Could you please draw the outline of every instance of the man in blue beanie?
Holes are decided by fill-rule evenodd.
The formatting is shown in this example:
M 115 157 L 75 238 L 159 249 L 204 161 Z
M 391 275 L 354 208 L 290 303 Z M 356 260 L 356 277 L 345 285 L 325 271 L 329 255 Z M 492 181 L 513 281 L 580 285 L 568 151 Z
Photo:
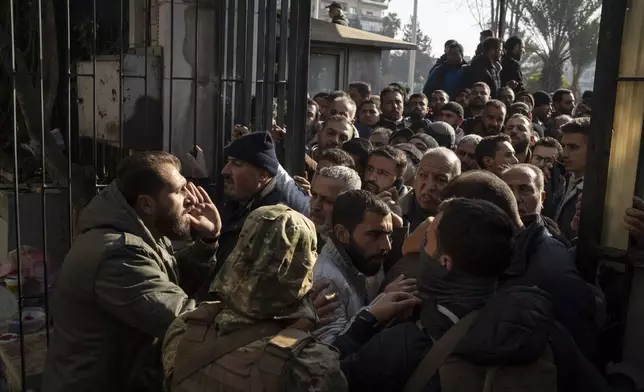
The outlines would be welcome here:
M 284 204 L 303 214 L 308 213 L 308 204 L 304 203 L 294 202 L 292 198 L 287 197 L 287 183 L 275 180 L 280 172 L 280 165 L 277 158 L 272 137 L 266 132 L 253 132 L 237 139 L 225 148 L 227 162 L 221 173 L 223 178 L 225 199 L 218 207 L 222 218 L 222 228 L 217 256 L 218 264 L 216 268 L 217 272 L 235 246 L 245 219 L 252 211 L 262 206 Z

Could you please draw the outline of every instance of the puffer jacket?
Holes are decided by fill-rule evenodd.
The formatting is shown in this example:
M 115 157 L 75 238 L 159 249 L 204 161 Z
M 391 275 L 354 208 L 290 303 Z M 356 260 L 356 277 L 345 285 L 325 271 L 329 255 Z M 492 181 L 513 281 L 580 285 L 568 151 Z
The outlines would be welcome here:
M 325 343 L 329 344 L 346 329 L 353 317 L 358 314 L 361 309 L 369 304 L 377 295 L 384 276 L 383 271 L 372 277 L 367 277 L 356 269 L 349 258 L 343 250 L 339 250 L 334 237 L 330 236 L 319 255 L 313 270 L 313 281 L 324 280 L 331 282 L 329 286 L 325 291 L 329 293 L 337 293 L 340 305 L 333 313 L 333 322 L 314 331 L 313 335 Z
M 527 361 L 539 358 L 548 343 L 552 347 L 554 363 L 557 368 L 557 390 L 563 392 L 583 391 L 588 392 L 611 391 L 606 381 L 595 367 L 580 353 L 568 331 L 555 320 L 553 305 L 547 293 L 535 287 L 515 287 L 497 293 L 489 300 L 478 316 L 468 333 L 452 353 L 472 362 L 484 366 L 497 366 L 507 364 L 515 364 L 517 360 Z M 428 336 L 416 323 L 405 322 L 376 334 L 368 340 L 354 333 L 373 334 L 374 329 L 355 323 L 343 337 L 345 341 L 340 349 L 353 349 L 360 347 L 358 351 L 341 353 L 343 358 L 341 366 L 349 384 L 350 390 L 384 391 L 391 392 L 402 391 L 408 379 L 433 345 L 433 340 L 442 336 Z M 440 329 L 447 330 L 453 323 L 447 316 L 433 318 L 433 323 L 444 324 L 444 326 L 425 326 L 432 330 Z M 425 388 L 425 392 L 441 392 L 439 377 L 435 376 Z M 460 319 L 470 311 L 449 309 Z M 353 342 L 366 341 L 362 346 L 347 344 L 346 340 Z M 430 304 L 423 302 L 423 307 Z
M 215 248 L 198 241 L 175 255 L 169 240 L 165 238 L 155 239 L 137 214 L 127 203 L 115 183 L 112 183 L 83 210 L 79 223 L 81 233 L 72 246 L 59 273 L 52 309 L 55 322 L 43 378 L 42 390 L 46 392 L 123 391 L 159 391 L 163 379 L 160 358 L 160 342 L 172 321 L 180 314 L 194 308 L 196 302 L 189 297 L 200 290 L 214 264 Z

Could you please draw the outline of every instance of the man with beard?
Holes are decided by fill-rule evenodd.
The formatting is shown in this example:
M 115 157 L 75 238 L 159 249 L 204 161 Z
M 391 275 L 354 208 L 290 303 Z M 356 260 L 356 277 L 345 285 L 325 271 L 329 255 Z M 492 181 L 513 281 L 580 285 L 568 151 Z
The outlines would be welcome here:
M 552 113 L 552 100 L 551 96 L 546 92 L 542 91 L 538 91 L 533 94 L 534 103 L 532 120 L 543 128 L 550 118 Z
M 347 167 L 339 166 L 333 166 L 322 168 L 317 176 L 312 188 L 312 195 L 310 205 L 310 218 L 315 225 L 318 237 L 318 253 L 322 251 L 324 244 L 327 242 L 329 233 L 332 229 L 332 216 L 333 206 L 338 196 L 344 192 L 351 190 L 359 190 L 361 187 L 361 182 L 357 173 L 353 170 Z
M 505 104 L 506 108 L 509 108 L 514 102 L 515 98 L 515 94 L 513 90 L 509 87 L 508 86 L 504 86 L 499 89 L 498 95 L 498 99 Z
M 461 139 L 457 146 L 456 154 L 461 162 L 461 167 L 463 172 L 479 169 L 475 154 L 476 148 L 482 139 L 479 135 L 470 134 L 472 135 L 467 135 Z
M 409 115 L 410 116 L 408 121 L 410 124 L 425 119 L 429 112 L 428 98 L 425 94 L 421 93 L 415 93 L 410 96 L 408 105 Z
M 489 86 L 491 97 L 496 98 L 498 93 L 498 89 L 502 86 L 500 80 L 499 72 L 502 47 L 502 41 L 497 38 L 488 38 L 483 43 L 483 54 L 472 59 L 469 66 L 464 70 L 462 87 L 467 87 L 472 86 L 477 82 L 484 82 Z
M 225 152 L 227 162 L 222 171 L 225 198 L 220 207 L 223 225 L 217 256 L 219 261 L 215 273 L 217 273 L 236 244 L 238 236 L 245 220 L 249 213 L 262 206 L 280 204 L 284 204 L 305 215 L 309 212 L 308 203 L 292 203 L 286 197 L 286 190 L 281 183 L 274 181 L 279 169 L 279 164 L 270 135 L 264 132 L 254 132 L 240 138 L 226 147 Z M 347 121 L 342 116 L 338 118 Z
M 430 216 L 434 216 L 441 201 L 440 194 L 442 190 L 450 181 L 461 173 L 461 165 L 459 160 L 455 153 L 449 149 L 442 147 L 438 147 L 427 152 L 422 158 L 419 165 L 413 185 L 413 190 L 403 197 L 399 199 L 398 203 L 402 210 L 403 218 L 404 223 L 409 223 L 410 231 L 413 231 Z
M 306 124 L 307 129 L 306 138 L 306 143 L 309 143 L 315 136 L 318 133 L 320 124 L 320 109 L 316 101 L 308 99 L 307 107 Z
M 405 103 L 405 94 L 399 89 L 391 85 L 386 87 L 381 91 L 380 100 L 382 114 L 378 126 L 390 129 L 393 131 L 407 127 L 405 120 L 403 116 Z
M 556 197 L 560 192 L 565 183 L 564 170 L 561 161 L 561 156 L 563 148 L 557 140 L 551 137 L 546 137 L 537 141 L 532 148 L 531 159 L 531 164 L 541 169 L 544 175 L 546 183 L 546 199 L 544 203 L 544 207 L 543 214 L 549 217 L 553 217 L 556 209 Z
M 517 201 L 518 211 L 522 221 L 526 226 L 530 225 L 537 215 L 541 215 L 546 195 L 544 188 L 545 179 L 542 170 L 535 166 L 530 164 L 518 164 L 511 167 L 502 173 L 501 177 L 513 192 Z
M 438 121 L 442 121 L 447 123 L 454 129 L 455 133 L 455 143 L 458 144 L 465 134 L 464 130 L 460 128 L 460 127 L 464 120 L 464 110 L 462 106 L 456 102 L 452 101 L 444 105 L 441 109 L 440 114 L 436 119 Z
M 203 284 L 209 284 L 208 277 L 214 265 L 214 257 L 222 225 L 218 211 L 203 188 L 187 182 L 180 172 L 180 164 L 177 158 L 165 152 L 143 152 L 123 159 L 119 166 L 116 179 L 83 210 L 79 221 L 80 233 L 66 257 L 58 276 L 55 301 L 52 309 L 56 322 L 49 347 L 43 380 L 43 391 L 162 391 L 162 374 L 159 346 L 170 324 L 178 315 L 196 307 L 195 298 Z M 193 245 L 175 254 L 170 241 L 189 240 L 193 233 L 197 238 Z
M 512 36 L 505 41 L 504 46 L 504 54 L 502 60 L 502 69 L 500 73 L 501 85 L 510 87 L 516 92 L 523 90 L 523 80 L 520 61 L 524 51 L 523 41 L 518 36 Z
M 485 104 L 483 112 L 481 116 L 468 119 L 464 124 L 463 128 L 466 134 L 476 134 L 483 137 L 500 134 L 502 132 L 506 116 L 506 107 L 501 101 L 495 100 L 490 100 Z
M 322 294 L 335 293 L 340 304 L 333 313 L 334 322 L 313 331 L 313 335 L 325 343 L 332 343 L 335 338 L 343 332 L 353 318 L 378 295 L 383 276 L 383 265 L 387 255 L 392 249 L 390 239 L 393 229 L 392 213 L 387 205 L 374 194 L 361 190 L 343 192 L 334 202 L 332 214 L 332 229 L 314 267 L 313 274 L 314 282 L 322 281 L 329 282 L 329 286 Z M 383 291 L 415 291 L 415 282 L 398 281 L 389 286 Z
M 358 120 L 355 125 L 359 132 L 360 137 L 369 139 L 373 129 L 377 126 L 380 119 L 380 108 L 378 102 L 373 98 L 368 98 L 361 103 L 358 108 Z
M 347 141 L 357 136 L 357 131 L 349 119 L 343 116 L 335 115 L 328 118 L 320 129 L 317 136 L 317 143 L 312 148 L 311 156 L 317 163 L 323 151 L 332 148 L 340 147 Z
M 465 114 L 465 118 L 471 118 L 476 117 L 481 115 L 486 104 L 490 99 L 490 87 L 486 83 L 482 82 L 477 82 L 472 85 L 471 93 L 470 96 Z
M 403 177 L 407 166 L 407 159 L 405 153 L 391 146 L 387 146 L 373 150 L 369 157 L 362 185 L 363 189 L 371 192 L 376 195 L 389 190 L 395 188 L 400 198 L 409 191 L 404 185 L 404 181 Z
M 464 108 L 468 108 L 471 94 L 471 89 L 469 88 L 465 88 L 460 91 L 456 96 L 455 101 L 459 104 Z
M 554 118 L 558 116 L 563 114 L 571 116 L 573 113 L 575 106 L 575 98 L 573 93 L 571 90 L 563 89 L 558 89 L 553 95 L 554 112 L 551 117 Z
M 441 90 L 437 90 L 432 93 L 431 98 L 432 121 L 436 121 L 438 116 L 439 116 L 441 111 L 445 104 L 449 102 L 449 95 L 445 91 Z
M 530 148 L 536 141 L 533 134 L 532 123 L 526 116 L 519 114 L 514 114 L 508 121 L 504 133 L 509 136 L 510 136 L 516 157 L 520 163 L 529 163 L 531 160 L 531 152 Z
M 475 151 L 477 164 L 480 168 L 497 175 L 511 166 L 518 163 L 513 146 L 512 146 L 510 137 L 504 134 L 484 137 L 477 146 Z

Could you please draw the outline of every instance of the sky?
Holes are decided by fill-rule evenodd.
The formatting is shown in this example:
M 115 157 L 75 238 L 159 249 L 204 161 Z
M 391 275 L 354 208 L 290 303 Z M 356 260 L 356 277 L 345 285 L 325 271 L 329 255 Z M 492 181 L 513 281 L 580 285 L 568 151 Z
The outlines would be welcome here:
M 472 14 L 467 6 L 467 0 L 418 0 L 418 22 L 420 27 L 432 40 L 433 57 L 441 56 L 444 42 L 450 39 L 456 39 L 464 48 L 465 56 L 473 56 L 479 41 L 480 28 Z M 390 0 L 388 12 L 394 12 L 399 15 L 403 26 L 408 23 L 413 12 L 414 0 Z

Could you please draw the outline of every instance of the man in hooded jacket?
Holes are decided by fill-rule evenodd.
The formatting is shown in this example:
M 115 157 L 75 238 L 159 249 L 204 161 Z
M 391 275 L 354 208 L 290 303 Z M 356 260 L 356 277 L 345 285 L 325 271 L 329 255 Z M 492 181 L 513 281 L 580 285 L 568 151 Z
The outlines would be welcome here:
M 317 244 L 314 224 L 302 215 L 283 205 L 261 207 L 252 212 L 246 220 L 237 243 L 222 271 L 211 285 L 211 291 L 219 299 L 219 303 L 202 303 L 197 311 L 217 304 L 221 309 L 208 325 L 209 334 L 215 335 L 215 344 L 219 339 L 223 342 L 235 333 L 257 327 L 263 323 L 265 327 L 255 340 L 223 355 L 199 369 L 183 383 L 178 384 L 182 391 L 208 391 L 234 387 L 239 388 L 241 383 L 264 383 L 264 378 L 253 371 L 250 377 L 242 378 L 229 369 L 238 369 L 241 363 L 255 363 L 253 369 L 257 370 L 264 362 L 256 360 L 260 355 L 267 359 L 266 347 L 275 343 L 274 337 L 287 328 L 302 328 L 300 324 L 316 324 L 318 320 L 315 307 L 308 295 L 312 288 L 312 272 L 317 256 L 316 250 Z M 346 379 L 340 371 L 338 353 L 331 347 L 311 339 L 290 362 L 291 366 L 286 374 L 282 374 L 284 391 L 339 392 L 347 390 Z M 163 344 L 163 364 L 167 387 L 173 383 L 174 371 L 192 358 L 183 351 L 182 341 L 195 339 L 193 335 L 186 335 L 190 313 L 176 319 L 169 328 Z

